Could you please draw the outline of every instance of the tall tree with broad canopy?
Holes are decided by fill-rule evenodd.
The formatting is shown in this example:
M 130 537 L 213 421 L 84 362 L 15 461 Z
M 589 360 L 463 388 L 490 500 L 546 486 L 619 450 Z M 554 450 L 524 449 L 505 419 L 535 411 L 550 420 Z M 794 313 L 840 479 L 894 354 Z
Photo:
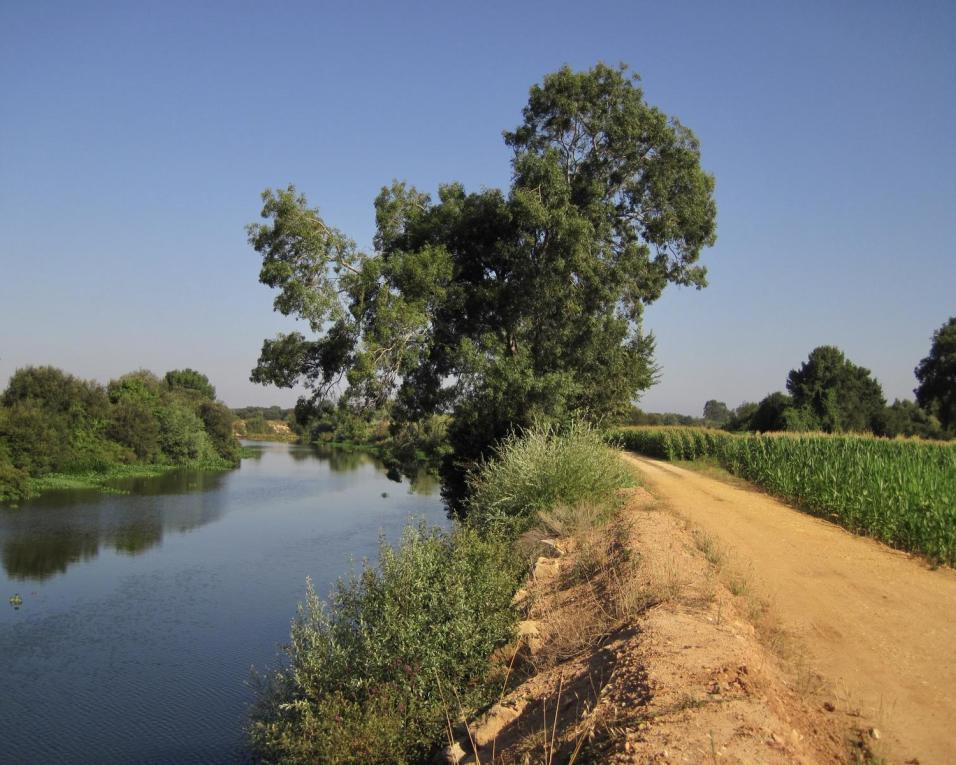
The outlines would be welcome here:
M 956 431 L 956 317 L 951 317 L 944 325 L 934 332 L 930 351 L 928 356 L 921 360 L 914 372 L 920 384 L 914 391 L 918 402 L 924 409 L 937 417 L 944 428 L 950 431 Z
M 787 388 L 793 399 L 794 408 L 809 413 L 810 418 L 803 418 L 808 426 L 813 420 L 825 432 L 835 432 L 877 430 L 886 404 L 881 386 L 871 375 L 869 370 L 858 366 L 847 359 L 841 350 L 833 346 L 821 346 L 814 349 L 799 369 L 792 370 L 788 375 Z
M 705 268 L 697 264 L 702 249 L 715 241 L 714 179 L 701 169 L 698 141 L 690 130 L 645 102 L 636 75 L 600 64 L 582 73 L 563 68 L 532 87 L 521 125 L 503 136 L 513 151 L 511 188 L 467 192 L 458 182 L 440 186 L 436 199 L 400 181 L 382 190 L 375 202 L 376 230 L 373 253 L 361 252 L 349 238 L 323 220 L 294 187 L 263 192 L 262 223 L 248 226 L 249 242 L 263 258 L 260 281 L 278 290 L 273 306 L 283 314 L 307 321 L 314 338 L 295 332 L 265 341 L 252 381 L 289 387 L 303 381 L 317 402 L 341 389 L 350 406 L 375 411 L 390 403 L 395 423 L 420 421 L 436 413 L 454 414 L 449 434 L 457 466 L 465 468 L 508 432 L 537 418 L 559 419 L 573 412 L 596 418 L 619 413 L 654 381 L 653 338 L 641 329 L 642 308 L 657 299 L 669 283 L 705 287 Z
M 706 421 L 721 425 L 729 421 L 731 417 L 731 412 L 725 403 L 715 400 L 708 400 L 705 404 L 703 410 L 703 416 Z

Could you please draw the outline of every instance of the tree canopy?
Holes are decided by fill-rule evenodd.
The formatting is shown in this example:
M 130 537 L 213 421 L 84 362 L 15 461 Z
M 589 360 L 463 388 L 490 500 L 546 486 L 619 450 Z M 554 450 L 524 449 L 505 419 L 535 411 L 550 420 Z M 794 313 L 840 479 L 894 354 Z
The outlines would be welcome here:
M 50 365 L 17 369 L 0 397 L 0 501 L 19 500 L 29 493 L 28 479 L 53 472 L 74 473 L 98 472 L 120 464 L 239 464 L 239 444 L 232 431 L 233 414 L 222 403 L 205 397 L 205 390 L 213 390 L 206 377 L 194 371 L 188 380 L 205 382 L 206 389 L 168 384 L 144 369 L 111 380 L 105 388 L 95 381 L 82 380 Z
M 641 329 L 642 308 L 657 299 L 669 283 L 704 287 L 706 270 L 697 263 L 702 249 L 715 241 L 714 180 L 700 168 L 699 144 L 689 129 L 645 102 L 636 75 L 601 64 L 583 73 L 564 68 L 532 87 L 521 125 L 503 135 L 513 151 L 511 188 L 468 192 L 458 182 L 440 186 L 436 198 L 400 181 L 384 188 L 375 201 L 374 253 L 361 252 L 349 238 L 323 220 L 294 187 L 263 192 L 262 223 L 249 226 L 249 241 L 263 259 L 260 281 L 276 289 L 275 310 L 308 322 L 313 338 L 294 331 L 266 341 L 251 380 L 288 387 L 305 382 L 316 403 L 340 390 L 350 406 L 374 411 L 390 403 L 395 422 L 420 421 L 439 412 L 454 414 L 449 434 L 458 461 L 471 461 L 515 427 L 577 411 L 596 417 L 620 413 L 654 381 L 653 338 Z
M 715 400 L 709 400 L 704 404 L 703 417 L 705 421 L 720 425 L 726 424 L 731 418 L 732 414 L 726 403 Z
M 216 397 L 216 389 L 210 382 L 207 376 L 193 369 L 186 368 L 179 370 L 172 370 L 167 372 L 164 379 L 168 387 L 172 389 L 178 388 L 197 392 L 202 397 L 214 401 Z
M 801 367 L 790 372 L 787 381 L 787 388 L 793 398 L 794 407 L 804 410 L 810 417 L 804 417 L 808 425 L 814 422 L 821 429 L 828 432 L 857 431 L 874 430 L 886 405 L 881 386 L 871 375 L 869 370 L 858 366 L 849 361 L 839 349 L 833 346 L 821 346 L 814 349 Z
M 956 317 L 951 317 L 944 325 L 934 332 L 930 351 L 928 356 L 921 360 L 914 372 L 920 384 L 914 391 L 918 403 L 925 409 L 936 416 L 943 427 L 949 430 L 956 430 Z

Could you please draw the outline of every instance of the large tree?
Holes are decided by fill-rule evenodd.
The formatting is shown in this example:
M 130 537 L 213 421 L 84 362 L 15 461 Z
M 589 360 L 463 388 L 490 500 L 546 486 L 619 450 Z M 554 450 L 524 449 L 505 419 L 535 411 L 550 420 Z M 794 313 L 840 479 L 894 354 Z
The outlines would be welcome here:
M 717 400 L 708 400 L 705 404 L 703 410 L 703 417 L 705 421 L 719 425 L 726 424 L 731 418 L 731 412 L 725 403 Z
M 811 352 L 807 361 L 788 375 L 787 388 L 793 399 L 793 406 L 810 414 L 812 421 L 827 432 L 862 431 L 878 429 L 878 423 L 886 404 L 880 384 L 872 377 L 870 371 L 854 364 L 846 358 L 842 351 L 833 346 L 820 346 Z
M 936 416 L 946 430 L 956 430 L 956 317 L 952 317 L 933 334 L 931 348 L 928 356 L 921 360 L 914 372 L 920 384 L 914 391 L 919 405 Z
M 575 411 L 598 417 L 621 412 L 654 381 L 653 338 L 641 329 L 642 308 L 657 299 L 669 283 L 705 287 L 705 269 L 697 264 L 702 249 L 715 241 L 714 181 L 700 166 L 698 141 L 686 127 L 645 102 L 636 75 L 600 64 L 585 73 L 562 68 L 531 89 L 522 124 L 504 138 L 513 151 L 511 188 L 468 192 L 458 183 L 441 186 L 435 199 L 402 182 L 383 189 L 375 203 L 377 230 L 373 253 L 366 253 L 322 218 L 293 187 L 264 193 L 263 223 L 249 226 L 250 243 L 263 257 L 260 281 L 278 290 L 275 309 L 308 322 L 314 338 L 295 332 L 266 341 L 252 380 L 286 387 L 304 381 L 318 401 L 341 389 L 349 405 L 376 411 L 390 402 L 395 421 L 420 421 L 436 413 L 453 413 L 450 436 L 459 464 L 471 462 L 513 427 L 526 425 L 535 417 L 558 418 Z

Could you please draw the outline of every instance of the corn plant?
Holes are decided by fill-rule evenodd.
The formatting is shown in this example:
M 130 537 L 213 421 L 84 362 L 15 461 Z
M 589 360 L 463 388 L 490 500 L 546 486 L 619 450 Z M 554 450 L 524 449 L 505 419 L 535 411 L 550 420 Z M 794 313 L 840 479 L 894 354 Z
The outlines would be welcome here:
M 816 515 L 830 519 L 856 533 L 867 535 L 899 549 L 919 553 L 934 561 L 956 566 L 956 445 L 939 442 L 879 438 L 857 435 L 797 434 L 736 434 L 699 428 L 656 428 L 630 428 L 609 433 L 610 440 L 622 447 L 652 457 L 669 460 L 713 459 L 729 472 L 746 479 Z

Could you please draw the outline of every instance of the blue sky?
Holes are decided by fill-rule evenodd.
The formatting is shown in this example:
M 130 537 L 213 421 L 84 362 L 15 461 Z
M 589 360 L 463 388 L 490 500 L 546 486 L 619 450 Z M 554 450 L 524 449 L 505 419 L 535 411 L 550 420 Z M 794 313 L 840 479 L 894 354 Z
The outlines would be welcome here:
M 952 231 L 956 193 L 956 2 L 304 3 L 0 2 L 0 386 L 19 365 L 49 363 L 100 381 L 135 368 L 166 369 L 188 366 L 205 370 L 229 405 L 291 403 L 296 395 L 247 382 L 263 338 L 291 325 L 271 312 L 271 292 L 257 282 L 258 258 L 245 242 L 244 225 L 257 219 L 261 189 L 294 182 L 332 223 L 366 246 L 373 234 L 372 201 L 382 185 L 398 177 L 432 193 L 441 181 L 460 180 L 469 188 L 507 185 L 511 168 L 500 131 L 516 126 L 531 83 L 564 64 L 586 69 L 598 60 L 627 63 L 643 76 L 646 99 L 691 126 L 702 142 L 702 162 L 717 180 L 718 244 L 704 254 L 711 285 L 703 291 L 672 288 L 647 311 L 646 325 L 657 337 L 662 381 L 643 397 L 644 408 L 698 413 L 709 397 L 735 405 L 783 388 L 786 376 L 816 345 L 835 344 L 879 378 L 889 398 L 912 396 L 914 365 L 928 352 L 931 333 L 956 312 L 956 246 Z

